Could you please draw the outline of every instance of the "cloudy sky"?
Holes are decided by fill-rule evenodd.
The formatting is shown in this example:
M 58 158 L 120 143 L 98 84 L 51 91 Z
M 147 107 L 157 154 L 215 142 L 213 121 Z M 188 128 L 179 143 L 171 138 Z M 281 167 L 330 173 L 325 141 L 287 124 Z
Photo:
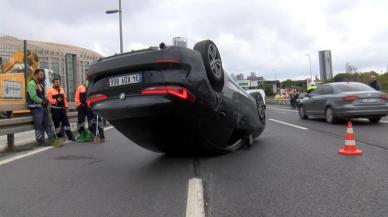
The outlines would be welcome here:
M 215 41 L 221 53 L 224 65 L 228 72 L 238 73 L 243 72 L 256 72 L 268 79 L 274 79 L 276 73 L 278 79 L 297 78 L 305 78 L 309 76 L 309 62 L 306 53 L 311 54 L 313 72 L 319 74 L 318 51 L 324 49 L 332 49 L 334 73 L 345 71 L 345 64 L 349 62 L 360 70 L 374 70 L 380 72 L 386 71 L 388 63 L 388 1 L 382 0 L 255 0 L 232 1 L 228 0 L 123 0 L 123 20 L 124 50 L 129 50 L 158 45 L 161 42 L 171 43 L 173 36 L 187 37 L 189 47 L 193 47 L 196 41 L 209 38 Z M 105 9 L 114 9 L 118 7 L 118 0 L 36 0 L 32 1 L 22 0 L 0 0 L 0 34 L 11 35 L 19 38 L 64 43 L 92 49 L 106 56 L 119 52 L 118 16 L 104 14 Z

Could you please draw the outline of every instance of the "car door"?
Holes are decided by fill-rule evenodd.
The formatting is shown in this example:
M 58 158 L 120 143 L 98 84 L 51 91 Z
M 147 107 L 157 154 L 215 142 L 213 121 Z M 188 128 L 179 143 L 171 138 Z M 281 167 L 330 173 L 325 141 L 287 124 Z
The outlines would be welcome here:
M 319 96 L 318 94 L 315 98 L 315 105 L 314 103 L 315 110 L 315 114 L 321 116 L 323 116 L 325 112 L 325 108 L 327 101 L 333 93 L 333 88 L 329 85 L 326 85 L 322 86 L 319 92 Z
M 308 99 L 304 101 L 303 105 L 307 114 L 316 114 L 317 111 L 316 102 L 317 101 L 319 96 L 319 92 L 321 91 L 322 87 L 318 87 L 318 88 L 307 95 Z

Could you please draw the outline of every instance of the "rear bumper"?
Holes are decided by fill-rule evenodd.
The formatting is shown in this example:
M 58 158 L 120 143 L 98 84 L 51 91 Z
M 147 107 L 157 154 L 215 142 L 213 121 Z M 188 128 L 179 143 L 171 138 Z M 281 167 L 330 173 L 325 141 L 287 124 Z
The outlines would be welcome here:
M 388 115 L 388 105 L 377 105 L 373 106 L 351 106 L 344 108 L 340 108 L 335 110 L 335 113 L 337 117 L 382 117 Z
M 110 99 L 93 104 L 93 111 L 107 119 L 114 127 L 131 140 L 137 144 L 147 149 L 154 151 L 163 151 L 168 146 L 179 148 L 185 148 L 189 144 L 197 144 L 193 141 L 197 141 L 200 137 L 200 129 L 198 120 L 209 118 L 213 113 L 208 109 L 200 105 L 166 95 L 152 95 L 140 96 L 141 95 L 128 97 L 124 100 L 118 99 Z

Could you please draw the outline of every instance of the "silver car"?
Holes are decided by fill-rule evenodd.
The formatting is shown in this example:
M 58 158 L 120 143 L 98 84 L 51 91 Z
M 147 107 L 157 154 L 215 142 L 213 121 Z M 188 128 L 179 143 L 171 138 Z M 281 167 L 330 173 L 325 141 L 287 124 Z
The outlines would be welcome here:
M 329 83 L 321 85 L 311 93 L 306 95 L 304 99 L 298 104 L 299 115 L 301 119 L 308 119 L 309 116 L 313 116 L 325 118 L 328 123 L 334 123 L 339 119 L 343 119 L 348 120 L 352 118 L 368 118 L 371 123 L 378 123 L 380 119 L 388 114 L 388 94 L 376 90 L 362 83 L 356 82 L 336 82 L 334 83 Z

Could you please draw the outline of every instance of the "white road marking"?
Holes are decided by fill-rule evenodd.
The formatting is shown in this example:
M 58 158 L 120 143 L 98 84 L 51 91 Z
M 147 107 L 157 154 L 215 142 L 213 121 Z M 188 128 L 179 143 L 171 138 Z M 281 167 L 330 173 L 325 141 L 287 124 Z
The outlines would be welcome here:
M 55 147 L 53 146 L 49 146 L 47 147 L 40 148 L 33 150 L 29 151 L 25 153 L 19 154 L 13 157 L 8 158 L 0 161 L 0 166 L 4 165 L 6 164 L 20 159 L 43 152 L 51 149 Z M 109 127 L 104 128 L 104 130 L 108 130 L 113 129 L 113 126 L 109 126 Z M 68 140 L 63 143 L 65 144 L 69 143 L 72 141 Z
M 285 111 L 290 112 L 296 112 L 297 114 L 298 111 L 287 109 L 283 109 L 271 107 L 266 107 L 269 108 L 271 110 Z
M 388 121 L 381 120 L 380 122 L 383 123 L 388 123 Z
M 282 124 L 293 127 L 304 130 L 308 130 L 309 129 L 301 126 L 296 125 L 281 121 L 274 119 L 269 119 L 269 120 Z
M 53 146 L 48 146 L 50 147 L 45 147 L 30 151 L 29 152 L 18 155 L 15 156 L 4 160 L 0 161 L 0 166 L 14 161 L 20 159 L 36 154 L 42 152 L 46 151 L 53 148 Z
M 104 130 L 108 130 L 113 129 L 113 126 L 109 126 L 109 127 L 104 128 Z
M 186 217 L 205 217 L 204 198 L 203 184 L 201 179 L 199 178 L 193 178 L 189 180 L 188 189 L 187 201 L 186 210 Z

